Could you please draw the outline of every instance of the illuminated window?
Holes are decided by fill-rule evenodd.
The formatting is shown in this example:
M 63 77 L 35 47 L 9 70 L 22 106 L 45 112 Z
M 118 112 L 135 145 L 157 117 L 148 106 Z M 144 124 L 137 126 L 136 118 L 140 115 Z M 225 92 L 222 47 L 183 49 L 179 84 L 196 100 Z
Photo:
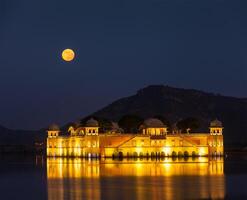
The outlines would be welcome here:
M 92 142 L 92 147 L 95 147 L 96 145 L 95 141 Z

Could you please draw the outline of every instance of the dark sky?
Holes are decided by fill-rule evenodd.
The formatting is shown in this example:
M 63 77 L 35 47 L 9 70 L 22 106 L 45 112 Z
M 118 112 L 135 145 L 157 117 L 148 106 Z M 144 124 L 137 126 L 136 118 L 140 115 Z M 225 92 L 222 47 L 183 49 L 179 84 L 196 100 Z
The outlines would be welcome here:
M 234 96 L 247 97 L 247 73 L 247 1 L 231 0 L 195 0 L 191 1 L 181 0 L 143 0 L 139 1 L 131 0 L 122 1 L 118 0 L 107 1 L 100 0 L 0 0 L 0 124 L 12 128 L 35 129 L 44 127 L 53 122 L 61 124 L 78 118 L 96 110 L 121 97 L 131 95 L 137 90 L 151 84 L 163 84 L 177 87 L 192 88 Z M 60 53 L 65 48 L 73 48 L 77 55 L 76 60 L 70 63 L 63 62 L 60 57 Z

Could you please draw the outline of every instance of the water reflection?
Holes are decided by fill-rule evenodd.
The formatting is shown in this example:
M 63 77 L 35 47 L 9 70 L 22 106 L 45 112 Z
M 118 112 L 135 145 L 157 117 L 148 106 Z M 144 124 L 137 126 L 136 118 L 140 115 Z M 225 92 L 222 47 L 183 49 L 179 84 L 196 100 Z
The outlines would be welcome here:
M 125 160 L 121 161 L 111 160 L 88 160 L 77 158 L 47 158 L 48 197 L 53 200 L 56 199 L 138 199 L 171 199 L 186 198 L 191 199 L 220 198 L 224 198 L 225 194 L 224 165 L 223 160 L 208 160 L 208 158 L 203 158 L 183 160 L 172 160 L 170 157 L 163 160 Z

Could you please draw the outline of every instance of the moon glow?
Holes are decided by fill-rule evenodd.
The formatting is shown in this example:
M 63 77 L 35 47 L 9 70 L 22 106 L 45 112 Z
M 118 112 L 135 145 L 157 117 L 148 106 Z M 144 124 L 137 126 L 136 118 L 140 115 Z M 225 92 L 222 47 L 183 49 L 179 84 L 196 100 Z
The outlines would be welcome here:
M 71 49 L 65 49 L 64 51 L 63 49 L 62 55 L 62 59 L 67 62 L 68 62 L 72 61 L 75 57 L 75 54 L 73 50 Z

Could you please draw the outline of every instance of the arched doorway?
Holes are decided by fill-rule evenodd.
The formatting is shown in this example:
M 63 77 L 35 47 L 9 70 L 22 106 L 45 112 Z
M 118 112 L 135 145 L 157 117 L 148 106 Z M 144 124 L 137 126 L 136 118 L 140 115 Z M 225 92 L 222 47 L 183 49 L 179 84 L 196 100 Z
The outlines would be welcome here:
M 118 155 L 119 158 L 123 158 L 123 152 L 119 152 Z
M 175 151 L 172 152 L 172 157 L 176 157 L 177 155 Z
M 141 151 L 139 154 L 140 159 L 141 158 L 143 158 L 143 153 Z
M 134 152 L 133 155 L 134 158 L 137 158 L 138 157 L 138 153 L 136 152 Z
M 189 152 L 187 151 L 184 152 L 184 157 L 189 157 Z

